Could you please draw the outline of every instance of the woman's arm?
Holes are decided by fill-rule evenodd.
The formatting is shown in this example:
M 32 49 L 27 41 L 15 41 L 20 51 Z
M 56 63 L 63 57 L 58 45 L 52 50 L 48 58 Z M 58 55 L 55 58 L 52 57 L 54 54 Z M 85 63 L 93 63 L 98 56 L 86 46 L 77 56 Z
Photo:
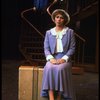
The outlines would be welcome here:
M 67 53 L 65 54 L 69 57 L 72 56 L 75 52 L 76 43 L 75 39 L 75 35 L 73 30 L 71 30 L 71 34 L 70 38 L 69 42 L 70 40 L 69 45 L 69 47 Z
M 48 32 L 47 30 L 44 41 L 44 50 L 45 56 L 47 61 L 53 58 L 54 58 L 51 53 L 49 41 Z
M 76 44 L 74 31 L 70 29 L 70 34 L 69 43 L 69 47 L 67 51 L 67 53 L 65 50 L 66 54 L 60 59 L 64 59 L 67 63 L 68 61 L 73 54 L 74 54 L 75 50 L 75 48 Z

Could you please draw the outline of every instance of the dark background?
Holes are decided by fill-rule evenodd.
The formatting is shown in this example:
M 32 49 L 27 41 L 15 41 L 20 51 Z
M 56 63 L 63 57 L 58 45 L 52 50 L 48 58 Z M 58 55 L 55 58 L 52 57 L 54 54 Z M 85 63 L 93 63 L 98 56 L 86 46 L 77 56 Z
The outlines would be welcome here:
M 23 59 L 23 57 L 20 51 L 19 50 L 18 46 L 19 44 L 19 39 L 21 32 L 21 12 L 26 9 L 30 8 L 34 6 L 33 3 L 34 0 L 1 0 L 1 51 L 2 59 Z M 92 16 L 94 17 L 90 17 L 86 19 L 81 22 L 81 29 L 80 33 L 86 33 L 83 35 L 87 34 L 86 35 L 85 37 L 89 37 L 88 39 L 90 38 L 92 39 L 93 37 L 93 41 L 94 39 L 94 36 L 91 37 L 90 33 L 91 34 L 93 33 L 94 35 L 94 30 L 96 30 L 96 20 L 95 22 L 96 16 Z M 92 46 L 90 45 L 92 44 L 90 43 L 86 46 L 88 47 Z M 94 46 L 93 44 L 92 48 L 95 48 L 95 45 Z M 90 42 L 93 42 L 95 44 L 91 39 Z M 90 28 L 90 24 L 91 26 L 91 31 Z M 95 52 L 95 51 L 96 50 L 92 51 Z M 73 0 L 71 1 L 74 2 Z M 41 26 L 43 26 L 42 24 Z M 86 29 L 85 27 L 86 25 Z M 88 48 L 87 50 L 89 50 Z
M 21 20 L 20 13 L 25 9 L 29 8 L 33 6 L 33 4 L 32 0 L 1 0 L 1 55 L 2 59 L 22 59 L 23 57 L 20 52 L 18 47 L 19 43 L 19 37 L 21 33 L 20 34 Z

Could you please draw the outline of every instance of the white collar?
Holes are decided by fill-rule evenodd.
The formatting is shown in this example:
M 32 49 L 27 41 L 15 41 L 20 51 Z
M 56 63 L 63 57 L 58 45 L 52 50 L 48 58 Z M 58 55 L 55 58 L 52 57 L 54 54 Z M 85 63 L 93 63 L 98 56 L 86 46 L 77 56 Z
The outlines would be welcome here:
M 64 27 L 62 31 L 62 35 L 66 34 L 66 32 L 68 29 L 68 27 Z M 51 29 L 50 30 L 52 35 L 56 35 L 55 27 Z

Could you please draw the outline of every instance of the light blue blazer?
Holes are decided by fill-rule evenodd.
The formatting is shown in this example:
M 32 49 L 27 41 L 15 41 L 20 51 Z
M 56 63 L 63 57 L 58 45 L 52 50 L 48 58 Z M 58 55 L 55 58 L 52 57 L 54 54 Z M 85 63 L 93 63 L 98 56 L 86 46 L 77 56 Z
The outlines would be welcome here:
M 69 58 L 74 54 L 75 50 L 75 35 L 73 30 L 69 28 L 68 29 L 66 32 L 67 33 L 63 35 L 62 39 L 63 51 L 64 55 L 68 56 Z M 53 55 L 55 53 L 56 43 L 56 36 L 54 35 L 52 35 L 51 30 L 47 30 L 49 31 L 46 31 L 44 42 L 44 52 L 46 57 L 49 55 Z

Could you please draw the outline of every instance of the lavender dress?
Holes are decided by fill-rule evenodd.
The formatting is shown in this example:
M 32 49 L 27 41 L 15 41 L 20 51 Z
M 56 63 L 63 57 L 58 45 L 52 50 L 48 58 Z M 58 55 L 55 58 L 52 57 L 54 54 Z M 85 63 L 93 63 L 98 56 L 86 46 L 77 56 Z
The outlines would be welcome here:
M 48 91 L 51 90 L 53 90 L 55 94 L 55 97 L 59 91 L 60 92 L 63 100 L 75 100 L 75 96 L 73 91 L 72 80 L 72 65 L 71 60 L 62 64 L 56 64 L 58 65 L 53 64 L 48 61 L 47 62 L 45 66 L 44 67 L 43 77 L 42 84 L 41 96 L 45 97 L 49 97 Z M 48 55 L 49 53 L 53 55 L 53 57 L 57 59 L 61 58 L 65 55 L 68 55 L 70 57 L 74 52 L 75 48 L 75 44 L 74 44 L 75 42 L 74 37 L 71 42 L 70 39 L 66 38 L 67 40 L 67 41 L 70 44 L 66 45 L 67 47 L 68 45 L 69 49 L 63 49 L 65 50 L 61 53 L 53 53 L 53 50 L 50 50 L 47 48 L 49 47 L 45 45 L 49 45 L 48 44 L 50 45 L 51 42 L 49 43 L 49 38 L 53 40 L 54 38 L 53 36 L 53 39 L 49 30 L 46 34 L 45 41 L 44 40 L 45 55 Z M 74 31 L 70 30 L 69 31 L 68 30 L 63 38 L 64 40 L 64 37 L 67 37 L 65 36 L 69 37 L 69 34 L 71 39 L 73 36 L 74 35 L 70 35 L 74 33 L 72 32 Z M 54 42 L 49 48 L 52 47 L 53 49 L 52 45 L 53 47 Z M 66 42 L 66 40 L 64 41 L 65 42 Z

